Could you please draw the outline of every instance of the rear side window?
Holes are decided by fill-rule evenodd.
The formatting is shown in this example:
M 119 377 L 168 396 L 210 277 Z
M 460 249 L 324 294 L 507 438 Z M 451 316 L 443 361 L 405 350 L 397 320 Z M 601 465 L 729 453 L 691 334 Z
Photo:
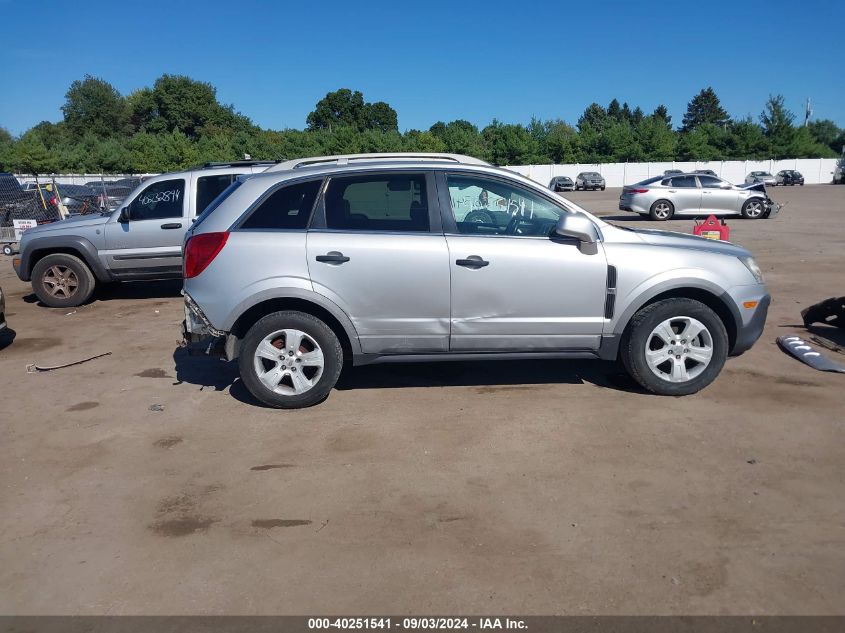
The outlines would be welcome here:
M 678 188 L 697 188 L 696 180 L 695 176 L 686 175 L 688 176 L 683 176 L 673 177 L 671 180 L 671 186 Z
M 313 180 L 280 187 L 261 203 L 241 225 L 241 229 L 286 230 L 306 228 L 315 201 L 322 181 L 318 180 Z
M 196 194 L 196 214 L 199 215 L 206 209 L 211 202 L 231 184 L 236 175 L 231 174 L 213 175 L 200 177 L 197 181 Z
M 426 232 L 430 230 L 425 179 L 424 174 L 380 174 L 374 175 L 334 178 L 330 181 L 325 196 L 326 228 L 341 230 L 417 232 Z
M 715 177 L 706 175 L 702 175 L 698 177 L 700 182 L 703 188 L 721 188 L 722 181 Z

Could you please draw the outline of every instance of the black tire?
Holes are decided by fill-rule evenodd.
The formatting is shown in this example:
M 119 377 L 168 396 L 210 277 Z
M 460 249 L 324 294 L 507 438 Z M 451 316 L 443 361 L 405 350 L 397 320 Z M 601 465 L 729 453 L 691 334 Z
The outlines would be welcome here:
M 37 262 L 33 269 L 31 282 L 34 293 L 42 303 L 50 307 L 62 308 L 75 307 L 83 304 L 90 299 L 95 289 L 96 284 L 95 279 L 90 269 L 85 262 L 76 256 L 64 253 L 56 253 L 45 256 Z
M 295 311 L 282 311 L 267 315 L 253 325 L 246 334 L 238 359 L 241 378 L 252 395 L 265 404 L 274 408 L 291 409 L 308 407 L 323 401 L 337 382 L 343 365 L 343 353 L 341 345 L 334 331 L 321 320 L 307 313 Z M 301 331 L 316 342 L 323 354 L 324 363 L 322 372 L 315 385 L 303 393 L 289 395 L 276 392 L 266 386 L 260 379 L 255 366 L 255 356 L 259 343 L 278 330 L 295 329 Z
M 685 298 L 670 298 L 648 305 L 637 312 L 628 325 L 622 339 L 620 349 L 620 357 L 626 370 L 633 379 L 646 390 L 659 395 L 678 396 L 693 394 L 708 386 L 719 374 L 727 357 L 729 341 L 725 325 L 714 311 L 699 301 Z M 709 363 L 696 376 L 685 382 L 673 382 L 661 378 L 649 367 L 646 358 L 646 346 L 650 344 L 649 339 L 657 326 L 674 317 L 689 317 L 697 320 L 705 326 L 712 340 L 712 355 Z M 672 364 L 671 355 L 667 355 L 668 362 Z
M 605 191 L 606 187 L 604 186 L 603 185 L 600 189 L 602 190 L 600 191 Z
M 475 210 L 468 213 L 464 218 L 463 222 L 467 223 L 488 224 L 494 224 L 495 220 L 490 212 L 482 210 Z
M 14 250 L 10 244 L 7 244 L 3 246 L 3 254 L 7 256 L 11 256 L 14 254 Z
M 666 221 L 671 219 L 674 214 L 674 206 L 669 200 L 661 199 L 654 202 L 650 207 L 649 214 L 652 220 L 659 221 Z M 667 208 L 668 204 L 668 214 L 663 210 Z
M 764 216 L 766 211 L 764 202 L 761 198 L 755 197 L 753 198 L 749 198 L 743 205 L 741 211 L 742 217 L 746 219 L 758 219 Z

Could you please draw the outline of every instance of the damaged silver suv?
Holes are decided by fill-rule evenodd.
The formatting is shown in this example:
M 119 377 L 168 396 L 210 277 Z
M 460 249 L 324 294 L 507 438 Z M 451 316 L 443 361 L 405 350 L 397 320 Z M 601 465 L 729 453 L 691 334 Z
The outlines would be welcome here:
M 618 360 L 644 389 L 660 395 L 688 395 L 708 386 L 718 375 L 727 357 L 747 351 L 762 333 L 770 300 L 759 269 L 748 251 L 732 244 L 669 232 L 624 229 L 605 223 L 564 198 L 517 174 L 468 157 L 453 155 L 372 154 L 305 159 L 278 164 L 262 174 L 237 179 L 189 229 L 184 246 L 185 337 L 188 343 L 238 360 L 243 382 L 257 399 L 273 407 L 294 408 L 316 404 L 328 395 L 345 364 L 481 359 L 592 358 Z

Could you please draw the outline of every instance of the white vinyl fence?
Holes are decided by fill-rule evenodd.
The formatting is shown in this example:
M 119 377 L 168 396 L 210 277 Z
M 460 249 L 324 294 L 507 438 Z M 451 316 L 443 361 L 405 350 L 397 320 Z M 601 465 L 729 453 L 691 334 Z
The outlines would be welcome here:
M 684 171 L 693 171 L 697 169 L 711 169 L 723 179 L 739 184 L 743 183 L 747 174 L 752 171 L 767 171 L 774 174 L 783 169 L 796 169 L 804 175 L 806 184 L 830 183 L 838 159 L 787 159 L 783 160 L 741 161 L 622 163 L 588 164 L 523 165 L 506 167 L 545 185 L 555 176 L 569 176 L 574 180 L 579 172 L 595 171 L 605 176 L 607 187 L 620 187 L 626 184 L 632 184 L 663 173 L 667 169 L 680 169 Z M 49 182 L 52 178 L 59 184 L 81 184 L 102 179 L 107 182 L 131 176 L 126 175 L 77 174 L 38 175 L 39 182 Z M 20 183 L 35 182 L 35 177 L 30 174 L 15 174 Z M 130 177 L 146 176 L 154 174 L 135 174 Z
M 798 171 L 804 176 L 806 184 L 830 183 L 838 159 L 787 159 L 781 160 L 747 161 L 674 162 L 584 164 L 530 165 L 509 166 L 508 168 L 547 186 L 552 178 L 558 176 L 568 176 L 574 180 L 579 172 L 594 171 L 604 175 L 607 187 L 618 187 L 639 182 L 653 176 L 662 175 L 666 169 L 679 169 L 685 171 L 693 171 L 697 169 L 710 169 L 723 179 L 736 184 L 744 183 L 746 175 L 752 171 L 767 171 L 773 174 L 785 169 L 793 169 Z

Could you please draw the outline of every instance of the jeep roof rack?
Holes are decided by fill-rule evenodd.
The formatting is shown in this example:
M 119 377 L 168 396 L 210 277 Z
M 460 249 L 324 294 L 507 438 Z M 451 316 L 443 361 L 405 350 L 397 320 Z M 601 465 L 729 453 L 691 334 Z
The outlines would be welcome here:
M 446 153 L 408 153 L 374 153 L 338 155 L 295 159 L 277 163 L 265 171 L 283 171 L 325 164 L 347 165 L 354 162 L 387 161 L 407 160 L 412 161 L 433 161 L 450 162 L 464 164 L 490 166 L 490 163 L 470 156 Z

